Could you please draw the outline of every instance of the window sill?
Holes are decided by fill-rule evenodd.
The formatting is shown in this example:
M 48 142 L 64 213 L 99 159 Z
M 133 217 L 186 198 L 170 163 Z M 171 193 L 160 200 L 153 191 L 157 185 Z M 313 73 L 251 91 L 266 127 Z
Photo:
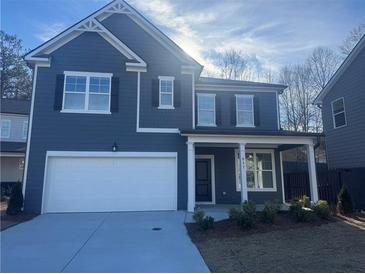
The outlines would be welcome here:
M 237 128 L 254 128 L 257 126 L 253 125 L 236 125 Z
M 59 112 L 63 113 L 67 113 L 82 114 L 101 114 L 108 115 L 112 113 L 109 111 L 90 111 L 74 110 L 62 110 Z
M 251 192 L 277 192 L 277 189 L 275 188 L 259 189 L 251 189 L 253 188 L 249 189 L 246 191 Z M 241 190 L 236 190 L 236 192 L 241 192 Z
M 338 129 L 343 128 L 347 126 L 347 124 L 339 126 L 338 127 L 334 127 L 334 129 Z
M 195 126 L 200 127 L 217 127 L 217 125 L 215 124 L 198 124 Z
M 172 106 L 171 106 L 159 106 L 158 109 L 163 109 L 172 110 L 176 108 Z

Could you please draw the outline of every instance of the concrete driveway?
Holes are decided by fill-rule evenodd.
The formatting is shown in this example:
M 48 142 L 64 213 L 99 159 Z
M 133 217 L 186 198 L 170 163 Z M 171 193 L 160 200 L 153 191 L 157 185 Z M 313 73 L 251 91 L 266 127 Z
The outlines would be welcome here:
M 32 220 L 1 232 L 1 272 L 210 272 L 199 252 L 188 236 L 184 225 L 185 211 L 173 212 L 84 213 L 76 214 L 47 214 L 39 216 Z M 161 228 L 161 230 L 153 230 L 153 228 Z

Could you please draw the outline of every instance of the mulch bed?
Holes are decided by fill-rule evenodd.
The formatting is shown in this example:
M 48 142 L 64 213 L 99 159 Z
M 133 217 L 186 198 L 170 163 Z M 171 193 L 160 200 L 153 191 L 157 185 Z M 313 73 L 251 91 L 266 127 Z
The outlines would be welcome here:
M 298 228 L 318 226 L 324 224 L 337 221 L 332 216 L 329 220 L 325 220 L 317 218 L 313 218 L 310 222 L 296 222 L 291 218 L 287 212 L 280 212 L 277 217 L 274 224 L 264 223 L 260 220 L 260 216 L 258 215 L 258 220 L 255 227 L 251 229 L 241 229 L 235 221 L 229 219 L 220 221 L 214 223 L 214 228 L 206 231 L 202 231 L 196 223 L 187 223 L 185 224 L 187 228 L 189 236 L 190 236 L 193 242 L 200 242 L 205 241 L 209 239 L 216 238 L 231 238 L 248 236 L 253 234 L 260 233 L 264 233 L 281 230 L 286 230 Z
M 23 213 L 23 212 L 18 214 L 18 215 L 13 216 L 9 216 L 5 214 L 7 206 L 7 205 L 6 201 L 2 201 L 0 204 L 1 213 L 0 222 L 0 231 L 2 231 L 8 228 L 23 222 L 29 221 L 30 220 L 37 216 L 39 215 L 37 214 Z

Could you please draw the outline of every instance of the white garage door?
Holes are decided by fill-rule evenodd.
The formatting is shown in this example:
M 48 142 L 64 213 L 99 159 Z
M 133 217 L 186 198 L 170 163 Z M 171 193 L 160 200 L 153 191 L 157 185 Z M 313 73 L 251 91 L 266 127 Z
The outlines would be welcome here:
M 97 156 L 91 156 L 87 154 L 83 157 L 77 156 L 48 156 L 46 172 L 46 179 L 44 192 L 43 213 L 60 212 L 94 212 L 117 211 L 175 210 L 177 209 L 177 181 L 176 156 L 174 152 L 165 157 L 163 153 L 159 156 L 134 153 L 132 157 L 127 155 L 121 156 L 105 157 L 101 154 Z

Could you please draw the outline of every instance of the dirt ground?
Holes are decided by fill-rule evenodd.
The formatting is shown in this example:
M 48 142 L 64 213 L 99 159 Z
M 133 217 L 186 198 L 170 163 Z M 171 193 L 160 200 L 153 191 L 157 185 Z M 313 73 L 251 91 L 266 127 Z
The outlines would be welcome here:
M 7 203 L 6 201 L 1 201 L 0 206 L 0 214 L 1 218 L 0 223 L 0 231 L 2 231 L 8 228 L 23 222 L 30 220 L 36 216 L 38 215 L 36 214 L 31 214 L 21 213 L 15 216 L 8 216 L 6 215 Z
M 226 229 L 224 234 L 220 225 L 207 233 L 197 231 L 192 226 L 188 227 L 189 234 L 203 256 L 205 261 L 212 272 L 365 272 L 365 228 L 337 218 L 331 221 L 321 223 L 319 222 L 300 224 L 292 223 L 288 220 L 279 220 L 279 224 L 273 226 L 270 232 L 268 225 L 258 224 L 257 230 L 239 232 L 236 227 L 224 225 Z M 362 215 L 355 220 L 364 220 Z M 230 232 L 234 236 L 229 236 Z

